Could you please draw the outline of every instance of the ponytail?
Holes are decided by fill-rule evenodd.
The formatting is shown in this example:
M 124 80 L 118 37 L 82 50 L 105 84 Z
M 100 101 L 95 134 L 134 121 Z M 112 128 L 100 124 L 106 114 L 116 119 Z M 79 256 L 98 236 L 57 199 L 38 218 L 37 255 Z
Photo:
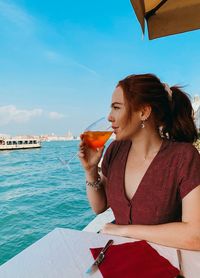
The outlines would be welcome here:
M 191 143 L 195 142 L 198 138 L 197 128 L 196 128 L 194 120 L 194 111 L 192 107 L 191 102 L 188 95 L 181 90 L 179 86 L 174 86 L 170 88 L 172 92 L 171 105 L 172 124 L 171 129 L 169 133 L 170 134 L 170 138 L 174 140 L 174 141 L 185 142 L 191 142 Z

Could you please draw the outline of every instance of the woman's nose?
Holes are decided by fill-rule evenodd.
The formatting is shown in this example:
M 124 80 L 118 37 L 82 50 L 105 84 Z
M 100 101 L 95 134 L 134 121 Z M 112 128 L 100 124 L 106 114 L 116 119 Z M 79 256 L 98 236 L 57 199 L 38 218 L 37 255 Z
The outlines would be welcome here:
M 113 118 L 110 112 L 108 116 L 108 121 L 111 122 L 113 121 Z

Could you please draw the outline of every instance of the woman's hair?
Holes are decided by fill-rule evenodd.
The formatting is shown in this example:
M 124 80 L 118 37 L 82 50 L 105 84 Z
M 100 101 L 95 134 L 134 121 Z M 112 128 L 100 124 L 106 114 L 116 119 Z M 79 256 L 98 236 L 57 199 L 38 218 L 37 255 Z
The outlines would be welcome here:
M 161 83 L 158 77 L 152 74 L 141 74 L 139 75 L 131 75 L 120 81 L 117 86 L 121 87 L 123 91 L 128 110 L 129 117 L 132 113 L 132 111 L 136 111 L 140 109 L 143 105 L 150 105 L 151 107 L 155 122 L 156 127 L 161 130 L 161 136 L 168 139 L 176 141 L 185 142 L 195 142 L 198 137 L 197 130 L 194 121 L 194 112 L 188 95 L 180 89 L 177 85 L 167 89 L 164 83 Z

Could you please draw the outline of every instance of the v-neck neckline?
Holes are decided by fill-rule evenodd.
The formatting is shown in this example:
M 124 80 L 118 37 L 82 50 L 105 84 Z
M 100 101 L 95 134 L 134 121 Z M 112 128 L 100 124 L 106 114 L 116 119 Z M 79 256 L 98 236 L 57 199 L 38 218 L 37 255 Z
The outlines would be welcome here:
M 161 152 L 164 148 L 166 144 L 167 142 L 168 144 L 168 140 L 164 139 L 163 140 L 159 150 L 150 163 L 141 180 L 135 192 L 131 198 L 132 199 L 129 199 L 126 193 L 125 184 L 125 173 L 127 161 L 130 149 L 132 145 L 131 141 L 126 155 L 126 160 L 123 171 L 123 193 L 126 200 L 130 203 L 135 199 L 135 196 L 137 196 L 139 190 L 141 190 L 143 184 L 145 179 L 148 174 L 149 170 L 153 167 L 152 166 L 155 162 L 159 156 Z

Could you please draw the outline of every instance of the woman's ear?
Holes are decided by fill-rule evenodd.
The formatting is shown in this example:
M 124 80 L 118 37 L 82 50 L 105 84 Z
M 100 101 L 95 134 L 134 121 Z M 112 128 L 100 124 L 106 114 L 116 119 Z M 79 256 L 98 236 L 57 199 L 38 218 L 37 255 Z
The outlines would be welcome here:
M 147 120 L 150 116 L 152 111 L 152 109 L 150 105 L 146 105 L 142 107 L 140 116 L 142 121 L 143 121 Z

